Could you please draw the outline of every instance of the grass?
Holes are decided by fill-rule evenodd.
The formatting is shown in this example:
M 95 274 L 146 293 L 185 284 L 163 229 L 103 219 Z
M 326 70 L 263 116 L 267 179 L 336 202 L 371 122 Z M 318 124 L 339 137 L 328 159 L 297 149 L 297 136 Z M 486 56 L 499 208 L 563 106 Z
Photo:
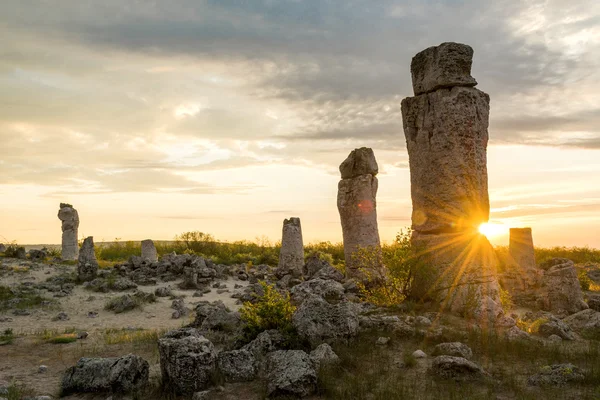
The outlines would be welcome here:
M 168 331 L 168 329 L 152 329 L 148 330 L 142 329 L 135 330 L 125 329 L 106 329 L 103 335 L 104 343 L 108 345 L 123 344 L 123 343 L 146 344 L 156 344 L 158 339 Z
M 22 309 L 32 308 L 41 306 L 46 302 L 50 302 L 52 301 L 42 296 L 27 288 L 23 288 L 21 287 L 13 289 L 6 286 L 0 286 L 0 311 L 6 310 L 11 308 Z M 18 298 L 18 302 L 14 301 Z
M 33 395 L 33 391 L 29 388 L 22 384 L 18 384 L 13 381 L 7 388 L 8 392 L 6 395 L 7 400 L 20 400 L 25 397 Z
M 341 364 L 324 366 L 319 372 L 319 395 L 329 399 L 426 399 L 444 400 L 449 399 L 464 399 L 513 398 L 522 399 L 563 398 L 566 389 L 574 399 L 597 399 L 600 387 L 600 344 L 596 342 L 581 342 L 554 344 L 535 342 L 508 341 L 492 332 L 467 331 L 457 332 L 455 337 L 446 337 L 428 341 L 418 337 L 395 337 L 389 347 L 372 346 L 380 332 L 364 333 L 348 344 L 339 344 L 333 347 L 341 360 Z M 441 379 L 430 374 L 425 365 L 412 357 L 412 352 L 419 348 L 430 354 L 433 346 L 441 341 L 451 341 L 458 340 L 470 346 L 474 353 L 474 361 L 480 365 L 490 374 L 490 378 L 459 383 Z M 586 381 L 566 388 L 532 388 L 527 385 L 527 378 L 549 364 L 572 363 L 586 371 Z
M 69 333 L 67 334 L 63 334 L 49 338 L 47 341 L 48 343 L 57 344 L 63 344 L 75 342 L 78 340 L 77 335 L 76 333 Z
M 13 343 L 14 339 L 14 334 L 12 329 L 10 328 L 6 328 L 0 335 L 0 346 L 11 344 Z

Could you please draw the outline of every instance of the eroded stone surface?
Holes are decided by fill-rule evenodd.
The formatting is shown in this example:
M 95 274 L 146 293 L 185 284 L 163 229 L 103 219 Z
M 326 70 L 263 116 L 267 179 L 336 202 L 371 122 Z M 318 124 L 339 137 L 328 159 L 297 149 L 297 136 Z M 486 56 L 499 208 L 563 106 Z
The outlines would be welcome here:
M 540 265 L 544 271 L 542 286 L 542 295 L 540 299 L 540 304 L 543 309 L 558 314 L 565 312 L 568 314 L 573 314 L 589 308 L 583 299 L 583 295 L 575 266 L 572 260 L 556 258 Z
M 463 44 L 450 42 L 446 42 L 439 45 L 425 49 L 413 57 L 411 64 L 411 73 L 412 77 L 414 94 L 417 95 L 434 91 L 441 88 L 460 86 L 464 86 L 471 87 L 477 85 L 476 81 L 471 75 L 471 68 L 472 64 L 473 50 L 470 46 Z
M 80 250 L 78 260 L 78 279 L 81 281 L 88 281 L 92 280 L 96 277 L 98 269 L 98 264 L 95 253 L 94 246 L 93 237 L 90 236 L 85 239 Z
M 376 202 L 376 197 L 378 186 L 378 181 L 375 175 L 377 171 L 377 165 L 372 150 L 367 148 L 355 149 L 340 166 L 342 177 L 338 185 L 337 204 L 341 219 L 347 276 L 363 280 L 364 275 L 361 269 L 377 269 L 381 267 L 378 255 L 381 250 L 377 223 Z M 364 252 L 374 255 L 370 260 L 360 254 Z
M 61 256 L 63 260 L 77 260 L 79 255 L 78 236 L 79 218 L 77 210 L 74 209 L 72 205 L 61 202 L 58 217 L 62 223 L 62 249 Z
M 156 248 L 153 241 L 151 239 L 147 239 L 142 241 L 141 242 L 141 257 L 146 260 L 153 262 L 159 261 L 158 260 L 158 256 Z
M 282 241 L 278 266 L 276 273 L 276 275 L 280 278 L 286 275 L 291 275 L 295 277 L 299 277 L 302 275 L 304 266 L 304 251 L 300 218 L 293 217 L 285 220 L 284 219 L 282 231 Z

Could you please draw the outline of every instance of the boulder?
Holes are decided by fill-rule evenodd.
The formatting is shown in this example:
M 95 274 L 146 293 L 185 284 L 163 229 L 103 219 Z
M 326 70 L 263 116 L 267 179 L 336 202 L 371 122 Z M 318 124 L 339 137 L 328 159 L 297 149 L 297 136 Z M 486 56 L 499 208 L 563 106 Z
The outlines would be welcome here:
M 528 378 L 528 384 L 531 386 L 561 386 L 573 382 L 580 382 L 584 380 L 585 376 L 580 368 L 572 364 L 556 364 L 542 367 L 538 373 Z
M 253 354 L 247 350 L 233 350 L 219 353 L 217 357 L 217 367 L 227 382 L 240 382 L 253 380 L 257 372 L 256 360 Z
M 318 253 L 310 255 L 307 259 L 303 269 L 303 273 L 306 279 L 310 279 L 313 275 L 323 268 L 324 268 L 330 265 L 326 260 L 321 259 Z
M 183 328 L 166 333 L 158 342 L 162 380 L 163 384 L 179 394 L 189 395 L 202 390 L 209 386 L 212 372 L 215 366 L 216 354 L 212 343 L 193 328 Z
M 336 302 L 342 300 L 344 295 L 345 290 L 342 284 L 333 280 L 315 279 L 311 279 L 293 287 L 290 292 L 292 302 L 297 305 L 301 304 L 308 296 L 313 295 L 318 296 L 330 302 Z
M 561 321 L 571 329 L 581 334 L 585 337 L 593 337 L 597 338 L 600 337 L 600 312 L 591 309 L 587 309 L 566 317 Z
M 271 397 L 284 396 L 305 397 L 313 394 L 316 389 L 317 379 L 317 375 L 309 356 L 304 351 L 298 350 L 281 350 L 269 353 L 267 380 L 267 396 Z
M 95 254 L 94 246 L 93 237 L 90 236 L 85 239 L 79 252 L 78 265 L 78 279 L 81 281 L 88 281 L 92 280 L 96 277 L 98 269 L 98 263 Z
M 450 379 L 463 380 L 473 378 L 480 378 L 486 375 L 483 369 L 475 363 L 464 358 L 444 355 L 442 355 L 437 357 L 433 360 L 431 370 L 434 374 L 443 378 Z
M 311 278 L 311 280 L 314 279 L 333 280 L 339 282 L 343 282 L 345 278 L 343 274 L 338 270 L 332 266 L 328 264 L 328 265 L 322 268 L 315 273 Z
M 314 350 L 309 355 L 310 359 L 313 364 L 314 368 L 318 371 L 320 367 L 326 364 L 331 364 L 340 362 L 338 355 L 334 352 L 330 345 L 322 343 Z
M 588 308 L 588 306 L 583 299 L 583 295 L 575 266 L 571 260 L 558 258 L 554 258 L 540 265 L 541 268 L 545 270 L 542 280 L 542 291 L 543 295 L 540 299 L 540 303 L 543 309 L 558 314 L 564 312 L 568 314 L 573 314 Z
M 370 148 L 363 147 L 358 149 L 353 150 L 345 160 L 341 164 L 339 167 L 342 179 L 350 179 L 355 178 L 361 175 L 372 175 L 374 176 L 378 174 L 378 165 L 375 158 L 373 150 Z
M 230 311 L 224 304 L 222 301 L 216 301 L 212 303 L 206 302 L 201 302 L 195 307 L 196 317 L 194 322 L 190 325 L 202 331 L 213 330 L 219 331 L 234 332 L 241 328 L 242 323 L 239 313 Z
M 562 321 L 555 318 L 541 324 L 540 324 L 538 332 L 542 337 L 548 337 L 552 335 L 556 335 L 560 337 L 565 340 L 575 340 L 575 336 L 572 331 L 570 327 Z
M 263 358 L 269 353 L 281 349 L 281 347 L 285 341 L 285 339 L 279 331 L 275 330 L 268 330 L 262 332 L 253 340 L 249 343 L 242 347 L 242 351 L 243 350 L 249 351 L 258 361 Z
M 131 392 L 139 390 L 148 382 L 149 370 L 149 363 L 142 358 L 132 354 L 129 354 L 125 356 L 117 358 L 81 358 L 76 365 L 67 369 L 63 375 L 61 387 L 63 396 L 73 393 L 102 392 Z
M 446 343 L 442 343 L 435 346 L 432 353 L 433 356 L 446 355 L 448 356 L 461 357 L 469 360 L 472 356 L 472 350 L 466 345 L 462 343 L 458 342 L 448 342 Z
M 358 333 L 359 325 L 359 321 L 355 308 L 351 303 L 345 302 L 341 302 L 337 304 L 331 304 L 319 296 L 310 295 L 297 309 L 292 318 L 293 324 L 299 335 L 307 340 L 314 346 L 326 341 L 344 340 L 353 337 Z

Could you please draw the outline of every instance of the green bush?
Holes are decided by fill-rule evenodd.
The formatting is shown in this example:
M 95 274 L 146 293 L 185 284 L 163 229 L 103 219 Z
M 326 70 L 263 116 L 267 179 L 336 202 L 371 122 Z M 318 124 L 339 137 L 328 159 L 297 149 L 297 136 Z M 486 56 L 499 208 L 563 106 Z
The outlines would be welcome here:
M 264 295 L 258 297 L 256 303 L 245 302 L 240 310 L 241 318 L 247 324 L 244 328 L 244 339 L 249 342 L 258 336 L 262 331 L 274 329 L 279 330 L 282 334 L 287 335 L 291 334 L 294 330 L 292 323 L 292 318 L 295 308 L 291 303 L 289 293 L 284 296 L 277 291 L 274 286 L 261 281 L 260 283 L 264 290 Z
M 578 273 L 578 277 L 582 291 L 589 291 L 590 287 L 593 282 L 588 276 L 586 271 L 584 270 L 579 270 Z

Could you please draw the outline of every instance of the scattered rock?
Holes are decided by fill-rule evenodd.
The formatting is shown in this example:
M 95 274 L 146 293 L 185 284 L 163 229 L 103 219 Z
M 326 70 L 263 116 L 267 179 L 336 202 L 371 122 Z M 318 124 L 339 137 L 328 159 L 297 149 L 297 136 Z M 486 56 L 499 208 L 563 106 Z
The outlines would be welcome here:
M 217 357 L 217 366 L 219 370 L 224 376 L 227 382 L 240 382 L 253 380 L 256 374 L 256 362 L 253 354 L 247 350 L 233 350 L 219 353 Z
M 172 294 L 172 292 L 171 288 L 167 287 L 160 287 L 155 289 L 155 292 L 154 292 L 157 297 L 170 297 Z
M 190 394 L 203 390 L 209 385 L 211 373 L 215 365 L 216 356 L 213 344 L 193 328 L 184 328 L 171 331 L 159 339 L 160 364 L 163 384 L 169 387 L 179 394 Z
M 46 373 L 48 369 L 49 368 L 45 365 L 40 365 L 38 368 L 38 373 Z
M 66 321 L 70 319 L 67 313 L 63 312 L 59 312 L 55 318 L 54 319 L 54 320 L 61 321 Z
M 445 355 L 448 356 L 461 357 L 469 360 L 472 356 L 472 350 L 466 345 L 462 343 L 458 342 L 448 342 L 446 343 L 442 343 L 435 346 L 432 353 L 433 356 Z
M 280 350 L 269 354 L 267 381 L 267 396 L 272 397 L 285 396 L 307 397 L 316 391 L 317 375 L 309 356 L 304 351 L 298 350 Z
M 548 337 L 552 335 L 556 335 L 566 340 L 575 340 L 575 336 L 570 327 L 559 319 L 553 319 L 543 323 L 539 327 L 539 334 L 544 337 Z
M 336 302 L 342 300 L 344 296 L 344 288 L 342 284 L 333 280 L 315 279 L 311 279 L 293 287 L 290 291 L 291 300 L 294 304 L 299 305 L 309 296 L 312 295 L 318 296 L 330 302 Z
M 433 373 L 443 378 L 460 380 L 472 378 L 480 378 L 486 375 L 486 374 L 480 366 L 462 357 L 458 357 L 443 355 L 434 358 L 431 369 Z
M 412 355 L 414 358 L 419 359 L 425 358 L 427 357 L 426 353 L 425 353 L 421 350 L 417 350 L 413 352 Z
M 580 382 L 586 378 L 580 368 L 572 364 L 554 364 L 556 365 L 546 366 L 541 368 L 539 373 L 529 377 L 528 384 L 532 386 L 545 386 L 549 385 L 558 386 L 573 382 Z
M 379 337 L 376 342 L 377 345 L 387 345 L 387 344 L 390 340 L 390 338 L 388 337 Z
M 314 350 L 309 355 L 310 359 L 313 364 L 314 368 L 318 371 L 321 366 L 325 364 L 331 364 L 340 362 L 340 359 L 330 346 L 326 343 L 322 343 Z
M 129 392 L 138 390 L 148 383 L 149 367 L 149 363 L 142 358 L 129 353 L 128 355 L 117 358 L 81 358 L 76 365 L 66 370 L 62 379 L 62 394 L 67 395 L 73 393 L 100 392 Z

